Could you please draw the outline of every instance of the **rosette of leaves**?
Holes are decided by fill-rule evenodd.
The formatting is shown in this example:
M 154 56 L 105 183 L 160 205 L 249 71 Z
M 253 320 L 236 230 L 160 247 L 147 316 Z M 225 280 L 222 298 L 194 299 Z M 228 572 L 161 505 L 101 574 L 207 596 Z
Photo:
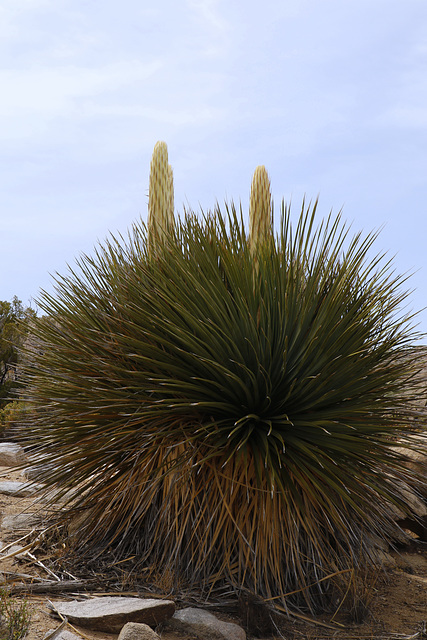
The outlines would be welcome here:
M 328 605 L 335 587 L 349 585 L 358 569 L 375 562 L 378 540 L 392 540 L 401 533 L 395 522 L 396 509 L 409 514 L 408 492 L 417 480 L 404 452 L 424 446 L 420 426 L 422 389 L 415 382 L 420 365 L 410 318 L 402 314 L 404 278 L 395 275 L 384 256 L 370 257 L 376 234 L 351 236 L 339 215 L 316 223 L 316 205 L 303 208 L 294 226 L 289 209 L 284 206 L 276 237 L 256 246 L 257 270 L 241 216 L 233 207 L 198 218 L 190 213 L 177 222 L 156 253 L 148 252 L 145 225 L 136 223 L 125 240 L 110 238 L 90 256 L 84 256 L 68 274 L 57 278 L 56 293 L 42 295 L 39 304 L 45 315 L 34 323 L 40 346 L 33 355 L 27 397 L 34 407 L 25 442 L 48 468 L 41 480 L 60 492 L 75 490 L 66 507 L 68 515 L 84 510 L 83 524 L 74 536 L 80 552 L 97 553 L 113 548 L 116 559 L 133 556 L 148 580 L 164 571 L 174 588 L 198 587 L 205 594 L 224 584 L 258 595 L 278 608 L 318 611 Z

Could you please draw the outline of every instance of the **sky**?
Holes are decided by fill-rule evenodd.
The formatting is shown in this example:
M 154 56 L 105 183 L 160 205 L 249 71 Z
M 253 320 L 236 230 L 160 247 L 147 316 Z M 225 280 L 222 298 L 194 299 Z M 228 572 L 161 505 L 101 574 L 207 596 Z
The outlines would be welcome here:
M 134 221 L 147 218 L 149 166 L 155 141 L 166 140 L 175 183 L 175 207 L 182 213 L 184 206 L 200 211 L 233 199 L 247 213 L 251 179 L 257 165 L 265 165 L 270 176 L 276 211 L 284 197 L 297 218 L 303 201 L 319 199 L 319 216 L 340 211 L 355 233 L 382 229 L 375 245 L 376 252 L 387 252 L 398 274 L 413 274 L 405 286 L 411 291 L 404 313 L 419 312 L 416 320 L 420 332 L 427 331 L 427 197 L 427 0 L 174 0 L 0 0 L 0 300 L 11 300 L 14 295 L 35 307 L 41 289 L 52 291 L 54 273 L 65 275 L 81 254 L 92 254 L 97 243 L 112 234 L 125 233 Z

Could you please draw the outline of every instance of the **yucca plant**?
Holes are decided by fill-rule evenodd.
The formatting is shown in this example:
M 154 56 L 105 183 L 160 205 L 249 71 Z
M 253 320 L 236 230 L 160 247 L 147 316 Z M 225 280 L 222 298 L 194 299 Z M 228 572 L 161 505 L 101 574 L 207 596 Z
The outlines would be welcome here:
M 126 240 L 111 237 L 90 256 L 84 256 L 67 275 L 57 277 L 55 294 L 44 293 L 38 303 L 46 315 L 34 322 L 40 347 L 32 354 L 27 399 L 35 407 L 24 441 L 49 466 L 43 481 L 61 492 L 78 489 L 66 507 L 68 516 L 83 509 L 86 517 L 74 540 L 90 554 L 114 547 L 116 558 L 134 556 L 148 579 L 167 573 L 176 588 L 198 587 L 205 594 L 224 584 L 256 594 L 283 610 L 299 608 L 314 612 L 328 606 L 335 585 L 351 584 L 358 569 L 375 562 L 378 540 L 393 540 L 402 533 L 395 522 L 395 508 L 409 514 L 408 494 L 417 479 L 407 464 L 405 450 L 423 447 L 421 393 L 415 377 L 420 366 L 410 319 L 401 313 L 404 278 L 395 275 L 384 256 L 370 257 L 376 234 L 351 236 L 339 215 L 316 223 L 316 204 L 303 208 L 293 227 L 290 211 L 284 204 L 276 238 L 256 243 L 257 267 L 254 271 L 253 240 L 247 238 L 242 217 L 233 207 L 198 217 L 189 212 L 164 234 L 160 250 L 149 251 L 145 224 L 135 224 Z

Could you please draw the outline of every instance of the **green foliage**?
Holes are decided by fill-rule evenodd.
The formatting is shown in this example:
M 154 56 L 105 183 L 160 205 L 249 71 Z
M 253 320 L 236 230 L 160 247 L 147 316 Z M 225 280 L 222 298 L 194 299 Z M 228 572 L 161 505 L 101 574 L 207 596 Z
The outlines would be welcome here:
M 394 517 L 395 507 L 410 514 L 406 492 L 417 480 L 402 451 L 426 445 L 420 434 L 420 388 L 414 379 L 420 367 L 409 318 L 399 314 L 406 294 L 400 291 L 404 279 L 393 274 L 390 263 L 381 256 L 369 258 L 376 235 L 350 237 L 339 216 L 315 225 L 315 208 L 303 208 L 295 229 L 291 224 L 289 209 L 283 208 L 278 237 L 257 247 L 256 270 L 242 222 L 234 208 L 199 220 L 189 213 L 155 256 L 148 254 L 145 227 L 135 225 L 127 241 L 111 239 L 66 276 L 58 277 L 56 295 L 45 294 L 39 304 L 49 317 L 35 321 L 35 333 L 41 345 L 29 370 L 28 398 L 35 407 L 25 443 L 44 456 L 50 469 L 42 480 L 64 492 L 79 485 L 80 493 L 68 509 L 86 509 L 85 523 L 76 539 L 98 553 L 113 545 L 117 558 L 134 553 L 148 579 L 162 572 L 173 577 L 175 587 L 196 585 L 206 592 L 225 583 L 271 600 L 278 609 L 326 607 L 337 584 L 345 593 L 357 570 L 375 562 L 377 539 L 391 540 L 399 533 Z
M 0 434 L 12 430 L 25 420 L 26 412 L 29 406 L 18 400 L 14 400 L 4 405 L 4 406 L 0 411 Z
M 0 632 L 2 640 L 21 640 L 26 637 L 31 620 L 31 611 L 26 600 L 19 600 L 14 599 L 8 594 L 7 590 L 0 590 Z
M 29 323 L 30 319 L 35 317 L 35 311 L 29 307 L 25 308 L 20 300 L 15 296 L 11 302 L 4 301 L 0 301 L 0 409 L 2 409 L 12 398 L 16 396 L 16 392 L 19 385 L 18 376 L 19 353 L 28 332 Z

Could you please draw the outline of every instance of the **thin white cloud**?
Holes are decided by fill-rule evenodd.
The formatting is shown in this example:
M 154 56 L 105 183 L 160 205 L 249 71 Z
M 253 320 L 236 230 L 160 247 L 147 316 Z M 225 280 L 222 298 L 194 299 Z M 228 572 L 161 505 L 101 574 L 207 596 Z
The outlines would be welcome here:
M 379 124 L 383 126 L 391 126 L 411 130 L 427 130 L 427 106 L 402 105 L 393 107 L 383 114 L 379 120 Z
M 203 55 L 208 58 L 216 58 L 223 57 L 228 53 L 231 27 L 228 21 L 225 17 L 224 7 L 220 0 L 187 0 L 187 6 L 190 13 L 196 21 L 198 25 L 198 33 L 200 44 L 200 50 Z
M 60 9 L 61 0 L 2 0 L 0 4 L 0 34 L 3 44 L 8 41 L 12 41 L 16 39 L 23 39 L 26 33 L 30 34 L 30 27 L 25 28 L 22 23 L 27 18 L 36 13 L 49 7 L 53 7 L 57 10 Z
M 164 107 L 137 105 L 116 104 L 110 105 L 104 105 L 101 103 L 91 103 L 85 110 L 85 117 L 94 117 L 99 116 L 119 118 L 139 118 L 175 126 L 199 126 L 205 124 L 207 125 L 222 118 L 225 113 L 219 108 L 211 107 L 207 105 L 202 105 L 196 110 L 184 105 L 172 108 Z
M 20 25 L 13 46 L 4 45 L 3 67 L 0 71 L 2 98 L 0 102 L 0 140 L 20 144 L 24 140 L 34 140 L 46 145 L 73 147 L 84 129 L 85 139 L 103 139 L 94 148 L 105 145 L 116 153 L 117 146 L 136 145 L 135 128 L 148 127 L 189 128 L 223 122 L 229 102 L 224 101 L 228 71 L 210 64 L 213 57 L 217 60 L 226 55 L 229 28 L 219 2 L 211 0 L 191 0 L 185 8 L 165 14 L 163 4 L 148 12 L 128 3 L 134 21 L 125 28 L 120 14 L 116 26 L 114 8 L 109 4 L 99 20 L 95 9 L 85 8 L 84 3 L 59 0 L 57 5 L 48 0 L 25 0 L 21 14 L 8 1 L 9 21 Z M 180 39 L 175 28 L 170 33 L 171 21 L 184 33 Z M 27 43 L 28 29 L 31 22 L 33 30 Z M 19 60 L 14 59 L 14 51 L 19 51 Z M 133 37 L 126 38 L 128 31 Z
M 393 98 L 381 114 L 375 123 L 383 127 L 396 127 L 402 129 L 415 130 L 419 129 L 425 131 L 427 127 L 427 88 L 425 80 L 425 72 L 427 60 L 427 46 L 423 43 L 416 43 L 407 53 L 406 57 L 402 62 L 402 68 L 396 74 Z
M 0 70 L 0 85 L 2 89 L 2 98 L 0 102 L 0 139 L 22 138 L 29 136 L 36 137 L 45 131 L 47 122 L 56 117 L 64 118 L 73 113 L 78 119 L 85 116 L 85 101 L 100 95 L 117 91 L 125 87 L 143 83 L 159 71 L 162 64 L 158 61 L 143 62 L 132 60 L 125 61 L 96 68 L 82 68 L 75 66 L 56 66 L 49 68 L 19 69 Z
M 70 100 L 83 96 L 93 96 L 103 92 L 120 88 L 134 82 L 146 80 L 157 72 L 162 65 L 157 61 L 144 63 L 126 60 L 127 61 L 96 68 L 82 68 L 71 66 L 47 68 L 18 70 L 0 70 L 0 85 L 2 89 L 2 99 L 0 103 L 0 115 L 9 115 L 21 111 L 54 111 L 65 108 Z
M 188 3 L 189 8 L 197 12 L 206 24 L 213 30 L 221 32 L 228 31 L 230 27 L 220 14 L 220 3 L 216 0 L 188 0 L 187 5 Z

